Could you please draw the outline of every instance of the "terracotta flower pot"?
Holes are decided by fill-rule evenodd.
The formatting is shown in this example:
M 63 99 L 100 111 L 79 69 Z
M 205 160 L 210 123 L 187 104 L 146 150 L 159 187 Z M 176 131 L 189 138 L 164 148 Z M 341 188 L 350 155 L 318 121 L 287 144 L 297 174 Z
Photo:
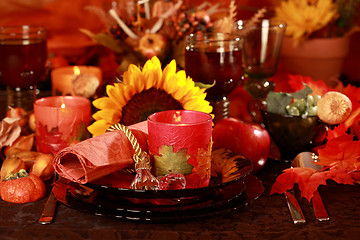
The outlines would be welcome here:
M 292 38 L 285 37 L 283 43 L 281 57 L 282 58 L 283 66 L 286 70 L 293 74 L 298 74 L 311 77 L 315 80 L 324 80 L 329 85 L 333 85 L 341 74 L 343 62 L 349 51 L 349 38 L 320 38 L 307 40 L 295 46 Z

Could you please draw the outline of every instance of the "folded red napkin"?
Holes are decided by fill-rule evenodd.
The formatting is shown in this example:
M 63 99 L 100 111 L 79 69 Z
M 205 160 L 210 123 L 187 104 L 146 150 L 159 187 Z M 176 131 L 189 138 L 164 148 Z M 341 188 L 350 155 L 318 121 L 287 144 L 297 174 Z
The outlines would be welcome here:
M 128 166 L 133 163 L 133 158 L 134 150 L 128 139 L 122 131 L 111 131 L 93 138 L 88 139 L 77 144 L 66 148 L 60 151 L 54 158 L 54 167 L 56 172 L 62 177 L 81 184 L 84 184 L 100 178 Z M 147 138 L 148 131 L 147 128 L 147 122 L 144 121 L 128 127 L 136 138 L 143 151 L 148 151 Z

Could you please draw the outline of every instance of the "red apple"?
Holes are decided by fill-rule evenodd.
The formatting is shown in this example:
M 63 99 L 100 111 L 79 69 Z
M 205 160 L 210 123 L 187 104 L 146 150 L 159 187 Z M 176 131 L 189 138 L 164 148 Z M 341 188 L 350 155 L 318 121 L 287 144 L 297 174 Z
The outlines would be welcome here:
M 270 148 L 270 137 L 266 129 L 258 124 L 252 123 L 248 123 L 236 118 L 226 118 L 222 119 L 216 123 L 213 129 L 213 149 L 221 148 L 222 147 L 231 149 L 234 152 L 239 153 L 250 159 L 253 163 L 253 173 L 254 173 L 261 169 L 264 165 L 268 157 Z
M 157 56 L 160 60 L 161 61 L 165 60 L 169 52 L 169 45 L 168 41 L 163 35 L 155 33 L 147 33 L 139 40 L 139 44 L 138 49 L 143 56 L 149 59 L 153 57 L 153 56 Z
M 251 99 L 251 97 L 246 91 L 243 86 L 237 86 L 229 95 L 229 101 L 230 99 L 229 108 L 229 116 L 234 118 L 241 119 L 247 122 L 252 122 L 253 120 L 249 112 L 249 110 L 248 105 Z

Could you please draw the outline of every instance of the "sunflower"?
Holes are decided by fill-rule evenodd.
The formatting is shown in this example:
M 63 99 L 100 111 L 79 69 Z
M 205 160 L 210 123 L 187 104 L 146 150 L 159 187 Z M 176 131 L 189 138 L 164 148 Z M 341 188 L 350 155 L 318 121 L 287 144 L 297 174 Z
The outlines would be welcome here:
M 298 42 L 307 38 L 313 33 L 325 27 L 338 16 L 336 4 L 331 0 L 283 0 L 279 6 L 275 7 L 275 18 L 281 20 L 285 21 L 287 24 L 286 31 L 286 35 L 292 37 Z
M 195 110 L 210 113 L 212 108 L 209 102 L 205 100 L 206 94 L 204 88 L 198 88 L 190 77 L 186 77 L 186 73 L 183 70 L 176 72 L 176 61 L 172 60 L 162 71 L 160 61 L 156 56 L 146 62 L 142 70 L 132 64 L 129 66 L 128 71 L 123 74 L 123 82 L 110 85 L 106 87 L 107 96 L 94 100 L 93 105 L 100 110 L 93 115 L 95 122 L 87 128 L 95 136 L 105 133 L 108 127 L 116 123 L 120 123 L 127 126 L 146 120 L 149 115 L 156 112 L 168 110 Z

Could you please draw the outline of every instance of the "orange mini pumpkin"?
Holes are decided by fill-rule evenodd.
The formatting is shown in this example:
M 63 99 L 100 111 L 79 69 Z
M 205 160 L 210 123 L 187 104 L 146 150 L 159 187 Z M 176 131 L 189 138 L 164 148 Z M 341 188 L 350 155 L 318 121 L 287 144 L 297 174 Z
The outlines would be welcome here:
M 28 174 L 23 168 L 17 173 L 9 174 L 0 184 L 0 195 L 3 200 L 8 202 L 19 203 L 24 203 L 33 202 L 38 200 L 44 197 L 46 193 L 46 187 L 44 182 L 37 176 L 33 174 Z

